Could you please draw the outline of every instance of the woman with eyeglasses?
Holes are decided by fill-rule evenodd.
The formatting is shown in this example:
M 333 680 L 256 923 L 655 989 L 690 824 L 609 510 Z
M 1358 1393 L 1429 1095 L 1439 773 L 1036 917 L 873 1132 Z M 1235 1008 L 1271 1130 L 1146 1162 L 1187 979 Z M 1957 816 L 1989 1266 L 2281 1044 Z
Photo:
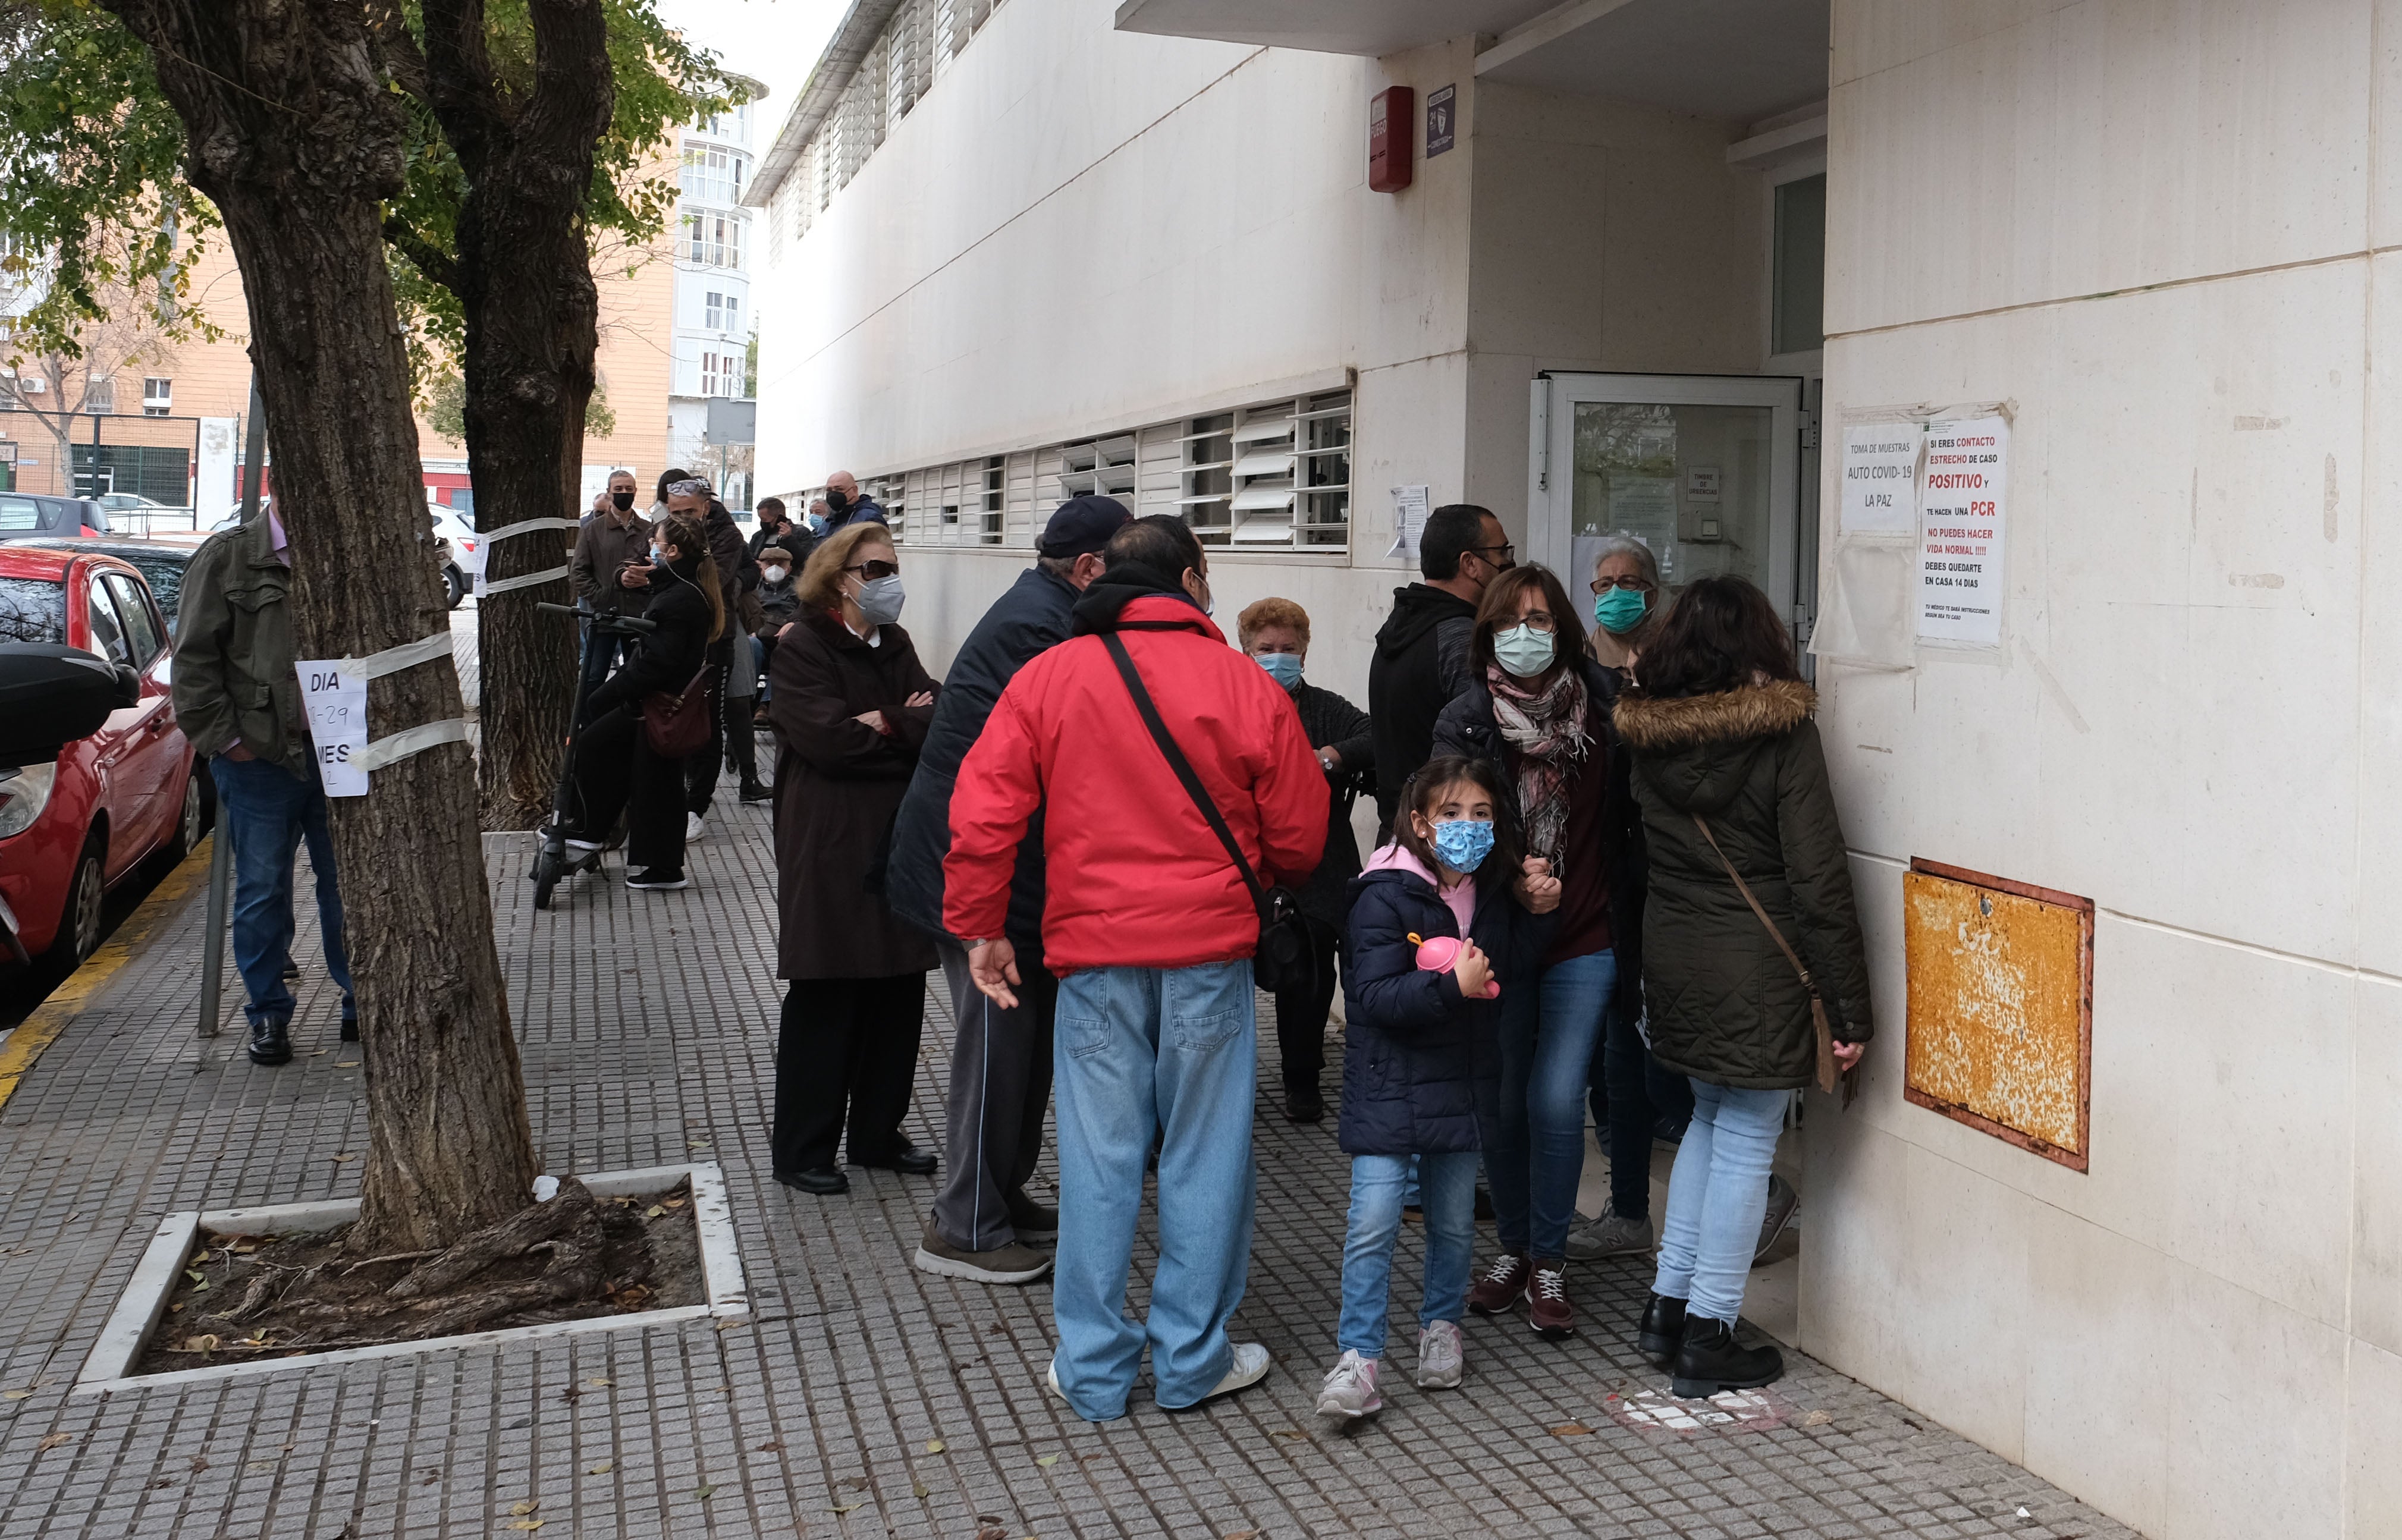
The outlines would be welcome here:
M 1482 757 L 1499 768 L 1528 860 L 1530 910 L 1554 909 L 1538 929 L 1539 970 L 1531 980 L 1504 991 L 1500 1022 L 1501 1079 L 1498 1125 L 1483 1141 L 1501 1252 L 1470 1289 L 1470 1309 L 1482 1315 L 1507 1313 L 1523 1300 L 1535 1333 L 1553 1340 L 1574 1334 L 1576 1319 L 1566 1290 L 1567 1244 L 1582 1163 L 1585 1094 L 1606 1008 L 1638 986 L 1635 952 L 1644 887 L 1640 829 L 1610 715 L 1622 680 L 1587 654 L 1567 591 L 1549 569 L 1530 564 L 1501 572 L 1485 590 L 1470 635 L 1469 683 L 1437 721 L 1435 752 Z
M 1663 603 L 1656 557 L 1647 544 L 1631 535 L 1616 534 L 1598 542 L 1592 583 L 1594 629 L 1586 639 L 1589 651 L 1599 663 L 1622 672 L 1651 632 Z
M 886 844 L 930 726 L 937 689 L 898 622 L 904 598 L 899 560 L 886 526 L 860 521 L 832 533 L 812 551 L 797 583 L 799 611 L 772 653 L 769 722 L 780 745 L 773 790 L 779 887 L 779 975 L 787 980 L 778 1048 L 772 1164 L 779 1182 L 823 1197 L 849 1189 L 836 1149 L 846 1142 L 849 1163 L 921 1176 L 935 1172 L 937 1160 L 903 1134 L 920 1039 L 926 973 L 938 960 L 932 939 L 895 917 L 882 894 Z

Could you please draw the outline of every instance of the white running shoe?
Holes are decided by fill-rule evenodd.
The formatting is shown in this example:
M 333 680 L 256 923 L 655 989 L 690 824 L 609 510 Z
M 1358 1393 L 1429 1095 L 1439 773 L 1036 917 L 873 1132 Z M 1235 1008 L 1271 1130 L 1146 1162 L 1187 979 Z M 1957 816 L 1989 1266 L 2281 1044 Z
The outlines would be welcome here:
M 1239 1342 L 1233 1344 L 1233 1365 L 1217 1384 L 1193 1406 L 1242 1391 L 1264 1379 L 1272 1366 L 1268 1349 L 1260 1343 Z
M 1455 1388 L 1461 1384 L 1464 1368 L 1464 1339 L 1459 1324 L 1439 1320 L 1422 1331 L 1418 1346 L 1416 1385 L 1422 1389 Z
M 702 815 L 696 813 L 688 813 L 685 830 L 685 838 L 688 844 L 702 840 L 706 834 L 706 822 Z
M 1385 1405 L 1377 1386 L 1381 1360 L 1365 1357 L 1355 1350 L 1346 1350 L 1325 1378 L 1315 1408 L 1318 1414 L 1350 1421 L 1379 1412 Z

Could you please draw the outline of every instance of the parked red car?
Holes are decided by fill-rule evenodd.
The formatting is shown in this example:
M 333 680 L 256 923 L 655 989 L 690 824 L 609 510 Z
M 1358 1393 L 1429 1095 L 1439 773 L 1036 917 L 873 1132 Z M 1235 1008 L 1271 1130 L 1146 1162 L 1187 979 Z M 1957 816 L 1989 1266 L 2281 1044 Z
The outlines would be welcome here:
M 205 801 L 193 749 L 176 723 L 170 694 L 170 636 L 141 573 L 127 561 L 103 555 L 24 545 L 0 545 L 0 640 L 62 643 L 131 667 L 141 678 L 137 704 L 113 712 L 99 732 L 65 746 L 55 763 L 0 770 L 0 893 L 26 951 L 72 968 L 98 944 L 105 891 L 158 849 L 182 854 L 198 843 L 204 826 Z

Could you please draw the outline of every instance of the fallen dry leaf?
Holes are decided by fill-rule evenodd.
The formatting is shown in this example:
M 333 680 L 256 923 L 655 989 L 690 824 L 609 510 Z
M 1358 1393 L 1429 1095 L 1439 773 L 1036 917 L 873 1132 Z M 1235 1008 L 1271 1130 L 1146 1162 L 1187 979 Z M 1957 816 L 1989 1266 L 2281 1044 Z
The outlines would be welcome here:
M 338 1163 L 347 1163 L 354 1161 L 358 1158 L 356 1154 L 352 1152 L 342 1152 L 332 1155 L 330 1159 Z
M 656 1204 L 645 1210 L 645 1217 L 655 1219 L 663 1216 L 665 1212 L 664 1208 Z
M 780 1452 L 785 1447 L 781 1439 L 766 1442 L 756 1448 L 756 1452 Z
M 512 1505 L 509 1511 L 513 1516 L 521 1517 L 534 1513 L 539 1506 L 539 1499 L 530 1501 L 521 1501 Z
M 75 1441 L 76 1436 L 65 1432 L 57 1432 L 45 1437 L 37 1443 L 37 1452 L 45 1452 Z
M 1253 1530 L 1244 1530 L 1228 1533 L 1222 1540 L 1256 1540 L 1257 1532 Z
M 1005 1529 L 997 1522 L 980 1522 L 974 1540 L 1008 1540 Z
M 846 1514 L 863 1506 L 864 1503 L 857 1502 L 848 1504 L 837 1504 L 832 1506 L 831 1511 L 837 1515 Z
M 543 1528 L 546 1520 L 535 1518 L 518 1519 L 504 1527 L 511 1530 L 530 1533 Z
M 1271 1437 L 1291 1440 L 1306 1440 L 1310 1435 L 1301 1430 L 1295 1429 L 1274 1430 Z
M 1595 1430 L 1580 1423 L 1571 1423 L 1552 1427 L 1549 1431 L 1554 1436 L 1563 1437 L 1591 1435 Z
M 206 1334 L 190 1337 L 183 1344 L 186 1351 L 205 1354 L 214 1351 L 221 1343 L 221 1339 L 216 1334 Z
M 338 1061 L 336 1067 L 342 1068 L 357 1067 L 360 1061 Z
M 938 1438 L 929 1440 L 926 1446 L 926 1452 L 931 1453 L 939 1453 L 945 1451 L 946 1446 L 943 1440 Z
M 671 1209 L 680 1208 L 684 1205 L 687 1200 L 681 1198 L 663 1200 L 662 1207 Z
M 913 1484 L 913 1494 L 918 1498 L 922 1500 L 930 1496 L 930 1489 L 921 1482 Z
M 607 1387 L 613 1384 L 613 1381 L 605 1377 L 590 1377 L 585 1382 L 586 1385 L 592 1387 Z
M 697 1497 L 702 1500 L 708 1500 L 717 1489 L 713 1484 L 702 1483 L 696 1491 Z
M 587 1467 L 587 1474 L 597 1476 L 609 1474 L 613 1468 L 613 1461 L 600 1461 Z
M 33 1395 L 33 1391 L 28 1389 L 0 1392 L 0 1398 L 12 1401 L 29 1398 Z
M 1814 1409 L 1805 1413 L 1799 1421 L 1799 1425 L 1805 1427 L 1822 1426 L 1832 1422 L 1832 1413 L 1823 1409 Z
M 1045 1456 L 1038 1457 L 1035 1463 L 1041 1467 L 1048 1468 L 1056 1464 L 1060 1457 L 1056 1454 Z

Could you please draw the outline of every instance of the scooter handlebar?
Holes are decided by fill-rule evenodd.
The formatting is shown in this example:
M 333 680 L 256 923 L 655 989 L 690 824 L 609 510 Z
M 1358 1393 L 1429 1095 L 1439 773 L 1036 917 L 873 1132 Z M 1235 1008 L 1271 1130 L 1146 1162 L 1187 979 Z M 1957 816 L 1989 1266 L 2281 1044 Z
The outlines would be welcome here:
M 592 623 L 604 631 L 648 635 L 656 632 L 657 623 L 640 617 L 597 612 L 585 603 L 569 606 L 547 601 L 538 601 L 537 609 L 575 616 L 581 620 Z

